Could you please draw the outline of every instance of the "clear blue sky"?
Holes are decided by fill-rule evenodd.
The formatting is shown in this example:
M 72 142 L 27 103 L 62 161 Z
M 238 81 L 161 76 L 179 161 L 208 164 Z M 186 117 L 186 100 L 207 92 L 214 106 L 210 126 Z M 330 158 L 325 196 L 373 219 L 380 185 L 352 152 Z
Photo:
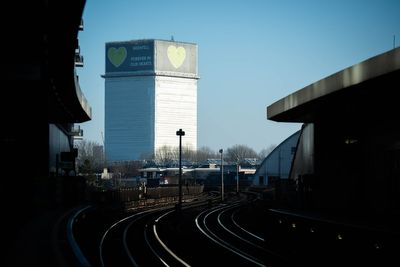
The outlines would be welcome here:
M 198 147 L 207 146 L 215 150 L 241 144 L 247 145 L 257 151 L 279 143 L 300 128 L 301 124 L 272 122 L 266 119 L 266 107 L 289 94 L 333 73 L 393 48 L 393 36 L 396 36 L 396 48 L 400 43 L 400 0 L 321 1 L 215 0 L 186 1 L 182 0 L 143 0 L 139 1 L 127 0 L 87 0 L 84 12 L 84 31 L 79 33 L 80 48 L 86 65 L 78 71 L 81 87 L 92 108 L 92 120 L 81 124 L 85 139 L 102 143 L 101 132 L 104 132 L 104 80 L 99 76 L 105 73 L 105 43 L 111 41 L 122 41 L 140 39 L 170 39 L 172 35 L 176 41 L 198 43 L 199 81 L 198 85 Z

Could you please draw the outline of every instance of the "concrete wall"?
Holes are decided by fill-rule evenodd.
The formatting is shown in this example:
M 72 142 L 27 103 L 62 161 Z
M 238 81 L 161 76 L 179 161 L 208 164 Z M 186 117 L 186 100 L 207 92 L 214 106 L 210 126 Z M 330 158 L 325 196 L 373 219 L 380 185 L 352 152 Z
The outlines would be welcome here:
M 304 175 L 314 174 L 314 124 L 309 123 L 303 125 L 298 145 L 295 156 L 293 161 L 293 165 L 291 170 L 290 177 L 291 179 L 296 180 L 301 176 Z
M 56 166 L 57 154 L 59 158 L 61 153 L 62 152 L 70 152 L 71 150 L 71 146 L 70 139 L 57 125 L 53 124 L 49 124 L 49 171 L 51 172 L 55 172 L 56 170 Z

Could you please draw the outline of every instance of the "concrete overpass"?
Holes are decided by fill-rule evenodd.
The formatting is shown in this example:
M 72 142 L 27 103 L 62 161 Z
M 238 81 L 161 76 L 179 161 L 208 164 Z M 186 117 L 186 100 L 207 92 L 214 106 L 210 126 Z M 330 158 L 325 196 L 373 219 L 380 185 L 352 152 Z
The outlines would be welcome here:
M 326 119 L 326 116 L 342 120 L 351 117 L 351 119 L 365 119 L 369 120 L 375 118 L 381 120 L 390 117 L 390 112 L 398 111 L 397 106 L 398 100 L 391 97 L 399 95 L 396 88 L 398 88 L 400 65 L 400 48 L 397 48 L 359 63 L 333 74 L 307 86 L 283 98 L 267 107 L 267 117 L 271 120 L 285 122 L 313 122 Z

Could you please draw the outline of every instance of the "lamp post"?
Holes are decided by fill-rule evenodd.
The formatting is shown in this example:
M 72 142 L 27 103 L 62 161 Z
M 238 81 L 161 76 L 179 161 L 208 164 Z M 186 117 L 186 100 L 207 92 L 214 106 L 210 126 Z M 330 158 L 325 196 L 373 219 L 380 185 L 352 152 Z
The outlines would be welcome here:
M 182 201 L 182 136 L 186 135 L 185 134 L 185 132 L 180 129 L 176 133 L 176 135 L 179 136 L 179 194 L 178 207 L 178 211 L 181 211 Z
M 220 149 L 219 152 L 221 155 L 221 200 L 223 203 L 224 199 L 224 187 L 223 172 L 223 149 Z
M 236 178 L 237 182 L 236 191 L 238 195 L 239 193 L 239 162 L 237 162 L 236 171 Z

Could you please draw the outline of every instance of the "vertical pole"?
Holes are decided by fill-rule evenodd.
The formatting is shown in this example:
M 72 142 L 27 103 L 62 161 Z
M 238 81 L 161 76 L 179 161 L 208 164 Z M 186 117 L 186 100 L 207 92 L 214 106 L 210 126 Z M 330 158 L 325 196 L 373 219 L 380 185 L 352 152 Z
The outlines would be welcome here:
M 181 211 L 182 201 L 182 136 L 186 135 L 185 134 L 185 132 L 180 129 L 176 133 L 179 137 L 179 195 L 178 206 L 178 210 Z
M 239 165 L 237 162 L 236 171 L 237 169 L 236 176 L 237 182 L 237 186 L 236 191 L 238 195 L 239 193 L 239 174 L 238 176 L 239 169 Z
M 221 154 L 221 200 L 223 203 L 224 199 L 224 183 L 223 172 L 224 174 L 223 167 L 223 149 L 220 149 L 219 151 Z
M 182 203 L 182 137 L 180 134 L 179 139 L 179 210 L 181 209 Z

